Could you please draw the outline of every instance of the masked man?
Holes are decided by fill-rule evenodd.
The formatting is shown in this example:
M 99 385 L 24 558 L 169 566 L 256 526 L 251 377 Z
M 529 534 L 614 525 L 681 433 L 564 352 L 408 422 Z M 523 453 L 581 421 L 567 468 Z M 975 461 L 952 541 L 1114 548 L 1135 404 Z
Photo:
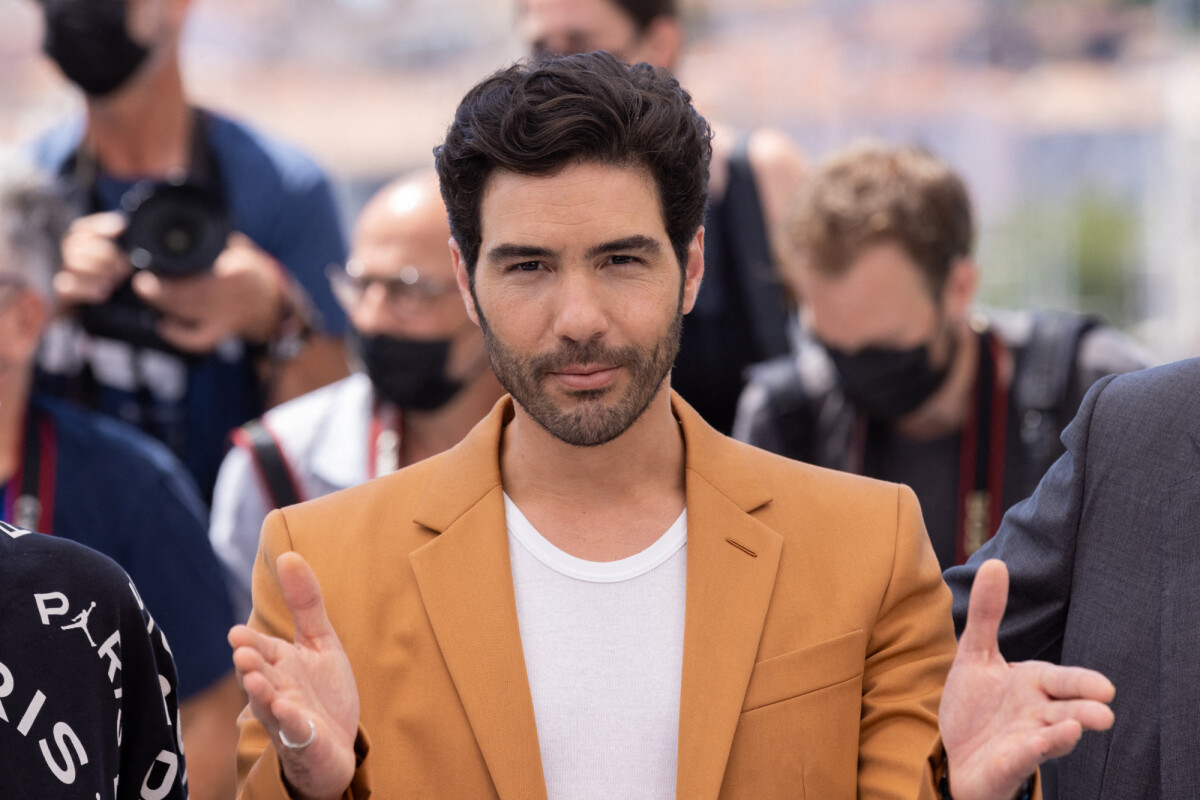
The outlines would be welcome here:
M 481 336 L 466 314 L 458 295 L 446 242 L 451 234 L 433 173 L 393 182 L 371 200 L 360 215 L 349 262 L 329 269 L 334 291 L 352 323 L 351 346 L 362 372 L 273 409 L 261 421 L 240 429 L 218 475 L 210 534 L 215 549 L 226 566 L 233 593 L 236 616 L 246 620 L 250 611 L 250 579 L 262 523 L 270 510 L 351 486 L 416 462 L 456 444 L 490 409 L 502 392 L 488 364 Z
M 45 52 L 84 93 L 85 115 L 55 126 L 32 145 L 39 167 L 62 178 L 79 216 L 63 241 L 63 269 L 54 282 L 55 301 L 63 315 L 48 333 L 40 362 L 40 387 L 142 428 L 167 444 L 191 472 L 206 499 L 210 494 L 229 430 L 262 413 L 265 400 L 297 395 L 346 374 L 339 338 L 345 320 L 321 274 L 326 265 L 344 259 L 345 247 L 328 181 L 306 156 L 224 116 L 191 105 L 185 94 L 179 64 L 179 39 L 190 0 L 45 0 Z
M 980 272 L 972 257 L 974 225 L 969 197 L 961 179 L 946 165 L 921 149 L 868 142 L 853 145 L 831 157 L 806 185 L 787 222 L 788 276 L 802 300 L 803 327 L 792 353 L 757 369 L 743 396 L 734 436 L 791 458 L 911 485 L 918 496 L 933 545 L 943 568 L 963 562 L 997 530 L 1003 510 L 1029 495 L 1062 449 L 1057 436 L 1073 416 L 1090 384 L 1106 374 L 1141 368 L 1146 358 L 1130 340 L 1092 318 L 1062 313 L 981 313 L 973 307 Z

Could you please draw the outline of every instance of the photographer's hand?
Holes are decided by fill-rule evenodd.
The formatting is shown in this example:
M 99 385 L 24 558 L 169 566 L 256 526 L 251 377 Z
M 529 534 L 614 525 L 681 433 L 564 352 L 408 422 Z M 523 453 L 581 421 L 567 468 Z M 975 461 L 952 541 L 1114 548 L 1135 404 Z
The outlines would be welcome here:
M 72 222 L 64 236 L 61 249 L 63 262 L 62 269 L 55 275 L 53 286 L 56 300 L 60 308 L 82 305 L 95 305 L 107 301 L 117 286 L 127 279 L 133 269 L 128 258 L 115 241 L 125 228 L 124 216 L 116 212 L 104 212 L 81 217 Z
M 211 270 L 192 276 L 177 278 L 163 278 L 148 272 L 138 273 L 133 282 L 134 289 L 143 300 L 163 313 L 158 332 L 169 343 L 185 351 L 200 353 L 210 352 L 223 340 L 235 337 L 254 344 L 266 343 L 276 331 L 283 313 L 287 294 L 287 281 L 278 262 L 242 233 L 233 233 Z

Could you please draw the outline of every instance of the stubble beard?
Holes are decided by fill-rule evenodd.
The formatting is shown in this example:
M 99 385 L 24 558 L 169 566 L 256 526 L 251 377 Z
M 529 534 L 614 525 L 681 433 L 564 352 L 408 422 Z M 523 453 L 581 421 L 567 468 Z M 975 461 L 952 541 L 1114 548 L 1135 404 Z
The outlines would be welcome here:
M 554 351 L 527 357 L 518 355 L 497 337 L 475 303 L 487 352 L 493 370 L 502 386 L 542 428 L 563 442 L 578 447 L 595 447 L 612 441 L 629 429 L 645 412 L 662 388 L 678 353 L 682 330 L 682 302 L 678 305 L 666 332 L 648 352 L 634 345 L 611 349 L 598 341 L 584 344 L 564 339 Z M 569 391 L 576 402 L 572 410 L 562 409 L 544 386 L 547 375 L 565 367 L 579 364 L 619 366 L 628 371 L 629 381 L 622 395 L 614 401 L 604 402 L 615 391 L 611 388 Z

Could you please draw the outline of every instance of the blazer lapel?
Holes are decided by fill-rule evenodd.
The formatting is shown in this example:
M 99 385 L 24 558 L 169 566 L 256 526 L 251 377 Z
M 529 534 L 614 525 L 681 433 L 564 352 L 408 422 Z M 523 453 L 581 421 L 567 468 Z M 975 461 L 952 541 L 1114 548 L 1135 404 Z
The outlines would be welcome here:
M 687 451 L 686 498 L 688 515 L 687 574 L 676 797 L 691 800 L 718 796 L 776 577 L 782 539 L 747 513 L 770 500 L 755 483 L 753 471 L 741 468 L 743 458 L 740 446 L 711 430 L 692 410 L 675 397 L 674 409 L 683 427 Z
M 498 458 L 501 428 L 512 413 L 511 401 L 504 401 L 457 447 L 449 453 L 434 476 L 414 519 L 441 534 L 409 556 L 421 596 L 444 660 L 452 678 L 499 796 L 516 800 L 546 798 L 534 712 L 522 650 L 511 572 Z
M 1200 637 L 1196 634 L 1200 621 L 1200 527 L 1200 465 L 1195 460 L 1188 476 L 1165 491 L 1163 499 L 1163 526 L 1161 531 L 1162 607 L 1160 638 L 1162 651 L 1159 711 L 1161 722 L 1161 785 L 1165 799 L 1180 800 L 1192 796 L 1200 780 L 1200 754 L 1196 751 L 1200 737 L 1200 719 L 1195 712 L 1200 706 L 1200 684 L 1196 683 L 1196 664 L 1200 663 Z M 1191 433 L 1192 441 L 1200 455 L 1200 433 Z

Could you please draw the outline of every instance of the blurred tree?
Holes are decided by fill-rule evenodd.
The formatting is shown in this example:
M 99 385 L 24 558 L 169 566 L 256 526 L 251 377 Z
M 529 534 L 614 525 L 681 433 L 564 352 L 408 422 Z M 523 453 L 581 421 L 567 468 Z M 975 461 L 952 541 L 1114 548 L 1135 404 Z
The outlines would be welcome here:
M 986 302 L 1009 307 L 1059 307 L 1098 315 L 1117 327 L 1128 329 L 1142 318 L 1142 309 L 1135 268 L 1141 233 L 1137 211 L 1130 203 L 1096 191 L 1084 189 L 1064 200 L 1027 203 L 992 229 L 981 243 L 980 254 L 984 280 L 983 295 Z
M 1123 202 L 1102 195 L 1086 193 L 1081 195 L 1074 208 L 1076 239 L 1076 264 L 1077 284 L 1081 310 L 1099 314 L 1119 327 L 1127 328 L 1137 320 L 1139 299 L 1133 269 L 1139 232 L 1135 211 Z

